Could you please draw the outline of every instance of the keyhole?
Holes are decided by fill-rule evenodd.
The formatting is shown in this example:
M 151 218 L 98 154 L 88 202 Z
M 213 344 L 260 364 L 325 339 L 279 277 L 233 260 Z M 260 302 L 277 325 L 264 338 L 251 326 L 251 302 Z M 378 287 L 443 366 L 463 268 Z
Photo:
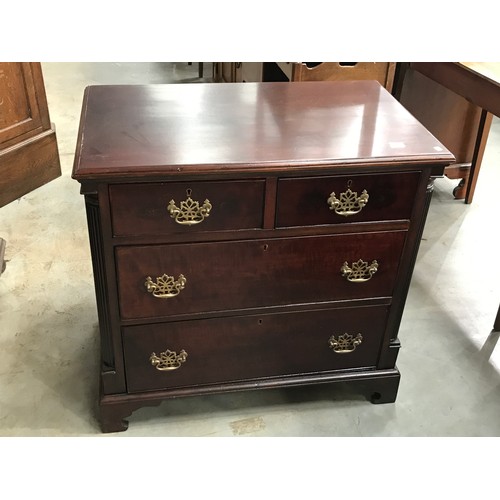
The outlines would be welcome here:
M 269 246 L 268 244 L 264 244 L 263 246 L 263 250 L 266 251 L 268 250 Z
M 263 321 L 262 319 L 259 319 L 258 322 L 259 325 L 262 325 Z
M 191 196 L 192 192 L 192 190 L 188 188 L 186 191 L 186 195 L 189 197 Z
M 348 180 L 347 185 L 348 188 L 351 188 L 352 184 L 352 180 Z

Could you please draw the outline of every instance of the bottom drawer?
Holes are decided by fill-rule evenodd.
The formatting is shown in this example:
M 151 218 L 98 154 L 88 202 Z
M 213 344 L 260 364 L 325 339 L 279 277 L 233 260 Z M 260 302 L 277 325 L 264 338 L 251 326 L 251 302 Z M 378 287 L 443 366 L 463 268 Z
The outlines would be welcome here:
M 237 381 L 270 377 L 358 368 L 374 367 L 377 363 L 381 341 L 384 333 L 388 306 L 369 306 L 365 307 L 210 319 L 137 326 L 123 328 L 123 341 L 128 393 Z

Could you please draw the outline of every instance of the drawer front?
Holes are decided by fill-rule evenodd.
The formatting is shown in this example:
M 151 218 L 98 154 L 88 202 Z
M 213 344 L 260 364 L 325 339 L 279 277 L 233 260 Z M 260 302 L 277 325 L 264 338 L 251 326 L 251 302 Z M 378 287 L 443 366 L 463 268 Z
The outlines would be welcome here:
M 268 377 L 376 366 L 386 322 L 387 307 L 363 307 L 335 310 L 210 319 L 128 327 L 123 329 L 123 341 L 128 392 L 137 392 Z
M 231 310 L 358 298 L 391 296 L 406 235 L 404 230 L 387 232 L 277 239 L 147 246 L 119 247 L 116 251 L 121 316 L 125 319 L 159 317 L 190 313 Z M 366 270 L 359 276 L 366 281 L 353 282 L 348 268 L 357 268 Z M 375 260 L 379 267 L 370 275 Z
M 262 227 L 265 184 L 264 180 L 242 181 L 180 182 L 149 184 L 133 184 L 111 185 L 109 189 L 111 207 L 113 230 L 115 236 L 152 235 L 204 231 L 250 229 Z
M 355 222 L 368 222 L 390 220 L 404 220 L 410 218 L 420 176 L 418 171 L 408 173 L 384 174 L 284 179 L 279 179 L 276 221 L 276 227 L 284 227 L 337 224 Z

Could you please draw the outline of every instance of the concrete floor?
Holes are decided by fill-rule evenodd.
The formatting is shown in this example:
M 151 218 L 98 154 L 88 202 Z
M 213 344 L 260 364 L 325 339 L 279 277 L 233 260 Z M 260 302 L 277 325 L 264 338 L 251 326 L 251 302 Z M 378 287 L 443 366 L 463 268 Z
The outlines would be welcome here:
M 328 386 L 179 399 L 163 403 L 158 407 L 140 409 L 131 415 L 129 431 L 105 436 L 496 436 L 500 435 L 500 346 L 496 346 L 499 334 L 491 331 L 500 298 L 499 234 L 497 222 L 500 181 L 500 122 L 495 118 L 472 206 L 453 199 L 451 192 L 456 183 L 445 178 L 437 182 L 399 335 L 402 345 L 397 364 L 403 376 L 396 404 L 374 405 L 347 391 L 336 392 Z M 7 269 L 0 279 L 0 436 L 100 436 L 96 415 L 98 391 L 98 338 L 95 299 L 83 197 L 79 193 L 79 183 L 70 179 L 83 91 L 88 84 L 198 82 L 197 64 L 180 63 L 44 63 L 43 68 L 51 119 L 56 125 L 63 176 L 0 209 L 0 234 L 6 241 Z M 210 81 L 210 64 L 205 64 L 205 81 Z

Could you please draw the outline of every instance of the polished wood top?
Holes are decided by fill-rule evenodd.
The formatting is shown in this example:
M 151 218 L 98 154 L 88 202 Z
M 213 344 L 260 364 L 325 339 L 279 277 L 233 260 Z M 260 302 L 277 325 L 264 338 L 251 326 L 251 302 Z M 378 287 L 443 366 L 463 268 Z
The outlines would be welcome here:
M 132 176 L 212 172 L 271 171 L 309 166 L 368 164 L 418 163 L 449 164 L 454 160 L 452 154 L 397 102 L 381 85 L 374 81 L 351 81 L 347 82 L 298 82 L 169 84 L 136 86 L 90 86 L 85 92 L 73 177 L 79 180 L 101 179 L 116 176 Z

